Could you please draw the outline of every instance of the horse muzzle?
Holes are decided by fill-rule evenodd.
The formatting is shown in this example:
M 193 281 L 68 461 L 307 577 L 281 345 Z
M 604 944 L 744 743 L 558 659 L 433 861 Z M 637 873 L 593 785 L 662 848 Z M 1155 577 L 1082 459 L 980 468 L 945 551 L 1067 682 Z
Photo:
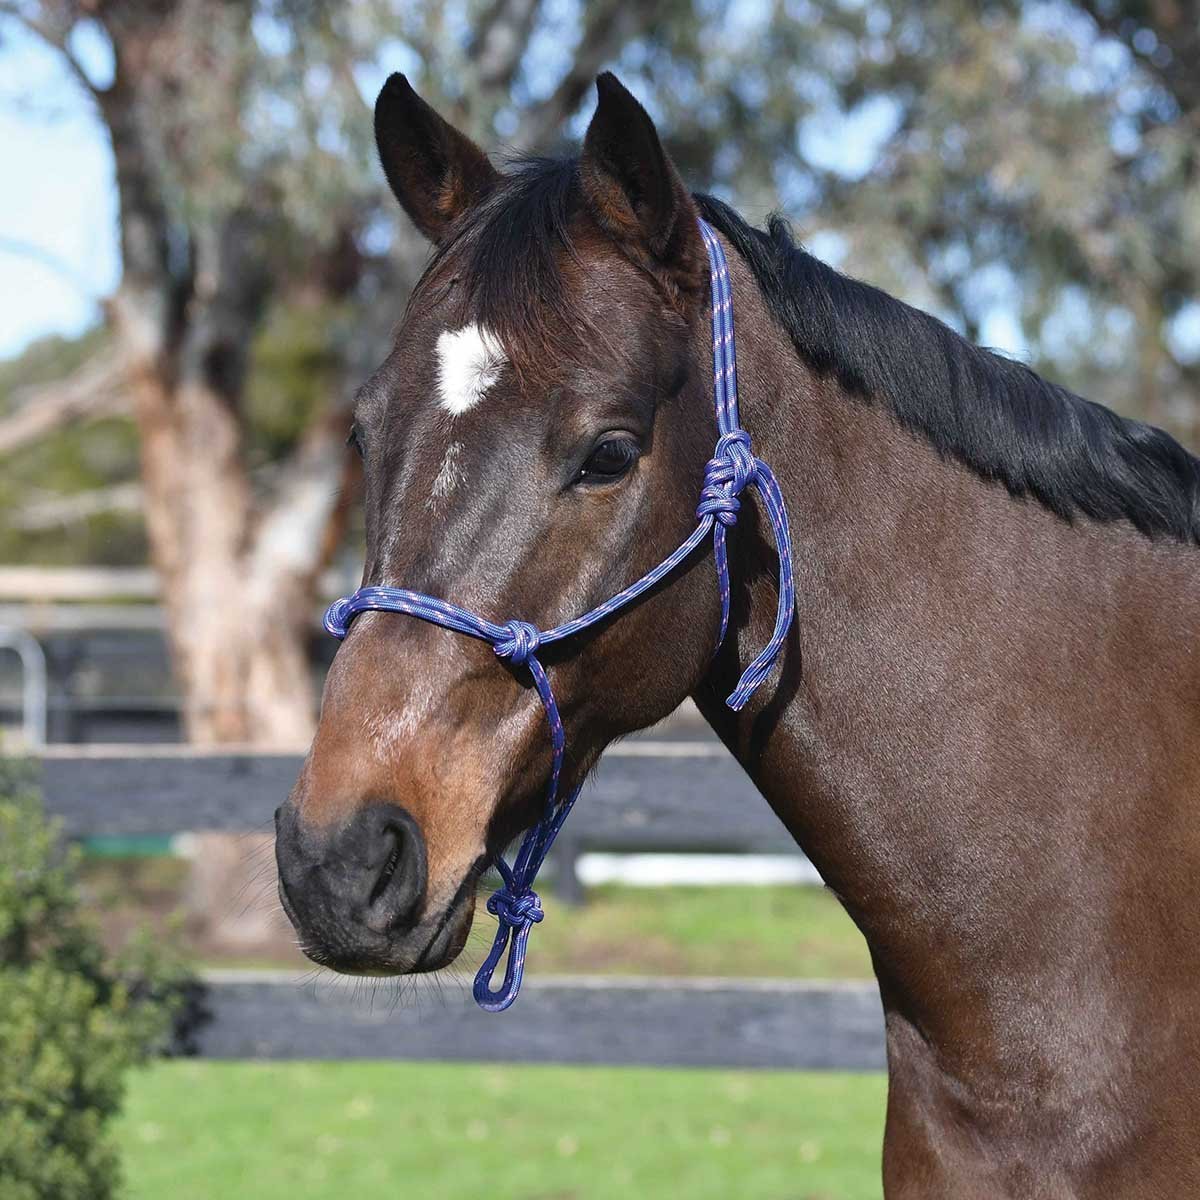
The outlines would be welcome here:
M 392 974 L 434 969 L 454 957 L 461 945 L 453 912 L 430 919 L 426 917 L 427 859 L 424 838 L 416 821 L 402 806 L 377 801 L 357 807 L 348 822 L 327 828 L 314 828 L 300 820 L 297 808 L 290 801 L 276 811 L 276 854 L 281 904 L 299 935 L 301 948 L 312 960 L 347 974 Z

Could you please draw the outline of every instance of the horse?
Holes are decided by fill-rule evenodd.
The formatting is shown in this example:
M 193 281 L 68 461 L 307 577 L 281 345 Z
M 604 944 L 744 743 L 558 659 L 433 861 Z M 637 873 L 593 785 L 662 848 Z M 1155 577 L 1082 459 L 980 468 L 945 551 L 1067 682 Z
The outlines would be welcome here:
M 364 459 L 365 583 L 414 588 L 499 619 L 515 613 L 542 629 L 595 605 L 656 564 L 689 533 L 714 436 L 711 317 L 701 219 L 729 257 L 744 423 L 777 477 L 791 515 L 796 606 L 776 672 L 739 712 L 724 699 L 776 618 L 778 555 L 760 505 L 745 497 L 729 547 L 730 627 L 719 648 L 720 590 L 703 547 L 622 613 L 541 650 L 566 731 L 563 785 L 576 787 L 613 740 L 659 721 L 690 696 L 842 903 L 868 943 L 885 1013 L 889 1086 L 882 1159 L 887 1198 L 1200 1196 L 1200 842 L 1196 742 L 1200 712 L 1200 463 L 1165 433 L 1078 397 L 1019 363 L 972 345 L 935 318 L 829 268 L 797 246 L 782 218 L 754 229 L 723 201 L 685 188 L 644 108 L 608 73 L 577 158 L 516 160 L 502 169 L 393 75 L 375 105 L 376 144 L 391 191 L 434 249 L 385 361 L 358 394 L 351 439 Z M 281 898 L 310 957 L 347 973 L 398 974 L 437 970 L 458 956 L 469 932 L 479 874 L 540 812 L 552 753 L 530 677 L 480 642 L 387 612 L 367 612 L 356 619 L 329 670 L 315 740 L 276 823 Z

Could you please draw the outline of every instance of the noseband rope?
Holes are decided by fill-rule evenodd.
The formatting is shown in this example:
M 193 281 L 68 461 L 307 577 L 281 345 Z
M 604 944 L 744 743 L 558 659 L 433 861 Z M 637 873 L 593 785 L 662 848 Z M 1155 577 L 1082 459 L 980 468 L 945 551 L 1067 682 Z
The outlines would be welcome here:
M 528 670 L 545 710 L 552 743 L 552 761 L 543 815 L 525 835 L 511 869 L 499 854 L 494 863 L 504 883 L 487 901 L 488 911 L 498 918 L 498 929 L 491 949 L 476 976 L 473 991 L 476 1002 L 486 1011 L 504 1011 L 515 1001 L 521 984 L 528 939 L 533 925 L 544 918 L 533 881 L 580 792 L 579 786 L 560 801 L 558 790 L 566 743 L 563 725 L 547 674 L 538 657 L 539 648 L 566 639 L 610 617 L 649 590 L 689 557 L 711 532 L 722 614 L 716 649 L 724 642 L 729 623 L 730 595 L 726 535 L 737 519 L 741 493 L 751 485 L 758 491 L 770 520 L 779 559 L 778 606 L 774 630 L 768 644 L 747 667 L 726 703 L 734 711 L 742 708 L 773 667 L 790 627 L 794 605 L 790 536 L 782 493 L 770 468 L 752 453 L 750 438 L 739 422 L 732 298 L 725 254 L 711 227 L 701 219 L 700 229 L 710 261 L 715 405 L 719 436 L 713 458 L 706 465 L 694 531 L 673 553 L 630 586 L 583 615 L 546 631 L 518 619 L 499 625 L 444 600 L 401 588 L 366 586 L 331 605 L 324 618 L 325 629 L 337 639 L 344 638 L 354 617 L 367 610 L 406 614 L 491 644 L 498 658 Z M 493 991 L 492 977 L 512 938 L 502 985 Z

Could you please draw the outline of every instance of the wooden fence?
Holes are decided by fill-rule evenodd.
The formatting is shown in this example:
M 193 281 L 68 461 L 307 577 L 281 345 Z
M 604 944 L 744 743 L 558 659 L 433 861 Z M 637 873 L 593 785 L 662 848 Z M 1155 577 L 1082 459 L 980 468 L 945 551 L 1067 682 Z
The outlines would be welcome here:
M 777 980 L 572 978 L 539 976 L 533 965 L 514 1008 L 501 1015 L 483 1013 L 471 1000 L 469 981 L 384 983 L 373 989 L 348 981 L 333 982 L 276 973 L 215 972 L 206 977 L 208 1018 L 198 1029 L 195 1046 L 202 1055 L 219 1058 L 386 1059 L 796 1069 L 879 1070 L 885 1066 L 882 1013 L 874 984 Z
M 516 1008 L 498 1017 L 475 1009 L 462 977 L 364 987 L 322 978 L 304 984 L 288 973 L 211 972 L 205 977 L 207 1018 L 196 1035 L 199 1052 L 218 1057 L 405 1058 L 789 1068 L 879 1069 L 885 1060 L 879 997 L 873 985 L 768 980 L 570 978 L 539 977 L 534 963 Z M 245 831 L 271 828 L 273 810 L 286 797 L 300 764 L 295 754 L 199 753 L 189 747 L 50 747 L 40 763 L 46 805 L 72 836 L 169 834 L 189 830 Z M 569 863 L 585 849 L 797 853 L 794 843 L 736 763 L 715 740 L 634 739 L 610 750 L 570 818 L 559 861 Z

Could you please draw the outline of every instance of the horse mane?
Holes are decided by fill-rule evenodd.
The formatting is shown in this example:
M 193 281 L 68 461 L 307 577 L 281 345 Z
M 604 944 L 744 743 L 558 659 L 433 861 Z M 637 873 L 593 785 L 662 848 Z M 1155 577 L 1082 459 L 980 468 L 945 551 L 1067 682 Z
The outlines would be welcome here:
M 941 455 L 957 459 L 986 479 L 1000 481 L 1014 497 L 1031 496 L 1065 520 L 1079 513 L 1101 522 L 1129 521 L 1146 536 L 1167 535 L 1183 541 L 1200 541 L 1200 462 L 1165 431 L 1115 413 L 1044 379 L 1026 365 L 970 343 L 934 317 L 828 267 L 796 245 L 786 219 L 773 215 L 765 231 L 752 228 L 732 208 L 711 196 L 695 196 L 701 212 L 747 262 L 777 323 L 786 331 L 800 357 L 818 374 L 832 374 L 845 389 L 869 402 L 884 403 L 902 426 L 928 440 Z
M 1015 497 L 1031 497 L 1068 522 L 1079 514 L 1100 522 L 1128 521 L 1144 534 L 1200 543 L 1200 461 L 1163 430 L 1117 414 L 1044 379 L 1026 365 L 970 343 L 934 317 L 827 266 L 796 244 L 786 219 L 773 215 L 765 230 L 753 228 L 728 205 L 710 195 L 693 196 L 702 216 L 723 235 L 752 271 L 774 320 L 788 335 L 798 355 L 815 373 L 834 377 L 842 387 L 865 402 L 885 405 L 900 425 L 987 480 L 999 482 Z M 432 259 L 425 280 L 453 258 L 453 274 L 463 285 L 462 299 L 518 358 L 534 361 L 563 350 L 566 298 L 561 253 L 576 254 L 569 229 L 581 203 L 576 159 L 529 158 L 513 162 L 501 187 L 469 213 Z

